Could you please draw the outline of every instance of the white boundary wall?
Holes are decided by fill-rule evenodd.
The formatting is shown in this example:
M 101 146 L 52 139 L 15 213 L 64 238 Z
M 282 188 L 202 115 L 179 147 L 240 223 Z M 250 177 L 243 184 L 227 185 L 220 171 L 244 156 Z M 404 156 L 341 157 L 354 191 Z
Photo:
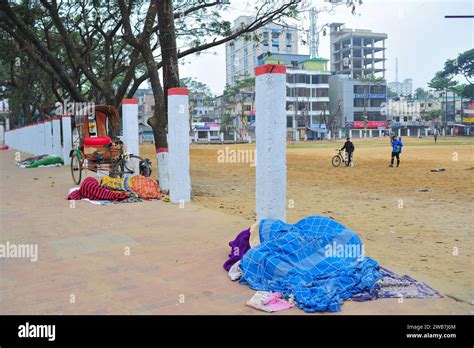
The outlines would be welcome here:
M 256 185 L 256 209 L 257 221 L 267 218 L 286 220 L 286 102 L 286 69 L 284 65 L 270 65 L 259 66 L 255 69 L 256 81 Z
M 72 147 L 71 120 L 69 115 L 64 115 L 61 120 L 61 117 L 56 117 L 55 119 L 42 122 L 9 130 L 4 132 L 5 144 L 12 149 L 28 153 L 34 155 L 44 155 L 42 154 L 54 155 L 63 158 L 65 164 L 70 164 L 69 153 Z M 61 144 L 61 121 L 63 127 L 63 144 Z

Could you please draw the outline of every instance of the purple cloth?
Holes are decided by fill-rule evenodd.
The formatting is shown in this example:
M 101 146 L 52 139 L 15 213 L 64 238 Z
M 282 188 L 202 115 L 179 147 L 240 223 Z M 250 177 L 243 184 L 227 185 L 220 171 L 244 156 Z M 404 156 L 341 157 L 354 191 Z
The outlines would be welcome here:
M 407 275 L 400 276 L 383 267 L 380 267 L 379 271 L 383 278 L 378 282 L 376 287 L 372 290 L 363 292 L 351 297 L 352 300 L 361 302 L 381 298 L 418 298 L 422 299 L 427 298 L 443 298 L 441 294 L 424 283 L 416 280 Z
M 249 237 L 250 239 L 250 228 L 249 228 L 241 232 L 240 232 L 234 240 L 229 242 L 229 246 L 231 247 L 231 251 L 229 255 L 229 259 L 225 262 L 223 266 L 226 271 L 229 271 L 232 266 L 241 259 L 250 248 Z

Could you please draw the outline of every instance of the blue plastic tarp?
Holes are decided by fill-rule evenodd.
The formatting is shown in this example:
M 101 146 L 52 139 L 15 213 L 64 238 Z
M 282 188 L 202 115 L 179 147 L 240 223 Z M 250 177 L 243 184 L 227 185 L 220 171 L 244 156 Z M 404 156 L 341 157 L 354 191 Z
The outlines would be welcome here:
M 311 216 L 301 220 L 295 224 L 287 224 L 282 221 L 273 219 L 264 219 L 260 221 L 260 244 L 250 249 L 243 257 L 240 266 L 243 272 L 241 283 L 247 284 L 254 290 L 281 292 L 287 297 L 294 296 L 297 306 L 307 312 L 326 311 L 340 311 L 342 302 L 350 297 L 363 291 L 368 291 L 374 288 L 377 280 L 383 278 L 378 270 L 379 266 L 377 262 L 364 255 L 363 243 L 355 233 L 336 221 L 323 216 Z

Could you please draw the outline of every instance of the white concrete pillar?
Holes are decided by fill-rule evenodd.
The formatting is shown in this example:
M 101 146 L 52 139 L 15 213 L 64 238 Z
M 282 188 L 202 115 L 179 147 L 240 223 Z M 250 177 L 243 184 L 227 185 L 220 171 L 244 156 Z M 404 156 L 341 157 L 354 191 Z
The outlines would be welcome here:
M 372 138 L 372 133 L 373 135 L 372 130 L 373 129 L 370 129 L 369 132 L 369 137 Z
M 56 156 L 61 157 L 62 155 L 61 141 L 60 126 L 60 122 L 61 122 L 59 117 L 54 117 L 52 121 L 53 134 L 52 143 L 53 151 L 53 155 Z
M 221 142 L 224 142 L 224 133 L 221 132 L 219 133 Z
M 194 133 L 194 142 L 197 142 L 198 140 L 198 133 L 197 129 Z
M 211 137 L 210 133 L 211 135 L 210 130 L 207 131 L 207 135 L 208 143 L 212 142 L 211 141 Z
M 363 130 L 361 129 L 359 129 L 359 138 L 362 138 L 364 136 L 362 134 Z
M 399 128 L 398 131 L 398 137 L 402 136 L 401 135 L 401 128 Z
M 70 155 L 70 151 L 72 150 L 72 136 L 71 119 L 71 115 L 63 115 L 62 118 L 62 130 L 63 138 L 62 157 L 65 165 L 70 165 L 71 159 L 69 155 Z
M 156 148 L 156 155 L 158 167 L 158 181 L 160 186 L 160 190 L 165 193 L 169 193 L 169 159 L 168 148 Z
M 407 137 L 410 137 L 410 128 L 407 128 Z
M 234 142 L 237 142 L 237 132 L 235 129 L 234 134 Z
M 47 120 L 44 122 L 45 136 L 45 154 L 52 155 L 53 153 L 52 127 L 52 123 L 51 120 Z
M 425 134 L 425 136 L 428 136 L 428 130 L 426 127 L 424 130 Z
M 340 128 L 338 131 L 338 138 L 341 139 L 342 137 L 342 131 Z
M 451 130 L 451 136 L 454 136 L 454 127 L 452 127 Z
M 169 157 L 169 185 L 170 201 L 173 203 L 180 203 L 190 202 L 191 198 L 190 164 L 189 153 L 189 143 L 187 140 L 189 129 L 189 93 L 187 88 L 170 88 L 168 91 L 168 135 Z
M 256 149 L 257 153 L 256 170 L 256 211 L 257 219 L 272 218 L 286 221 L 286 67 L 282 65 L 269 65 L 258 66 L 255 70 L 256 80 Z
M 138 99 L 122 99 L 122 117 L 123 137 L 123 141 L 129 153 L 134 155 L 139 156 L 139 138 L 138 115 Z M 138 160 L 135 159 L 133 164 L 135 169 L 134 175 L 139 174 L 139 165 Z
M 442 131 L 443 136 L 446 136 L 446 128 L 443 128 Z

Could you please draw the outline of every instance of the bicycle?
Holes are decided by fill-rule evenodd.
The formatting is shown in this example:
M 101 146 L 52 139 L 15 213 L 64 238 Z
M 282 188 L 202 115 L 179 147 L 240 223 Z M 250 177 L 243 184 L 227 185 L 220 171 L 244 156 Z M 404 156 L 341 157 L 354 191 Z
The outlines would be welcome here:
M 348 161 L 347 155 L 345 152 L 343 155 L 342 150 L 338 149 L 334 149 L 338 152 L 337 153 L 332 159 L 332 165 L 335 167 L 339 167 L 342 162 L 344 162 L 346 166 L 353 166 L 353 158 L 350 164 Z

